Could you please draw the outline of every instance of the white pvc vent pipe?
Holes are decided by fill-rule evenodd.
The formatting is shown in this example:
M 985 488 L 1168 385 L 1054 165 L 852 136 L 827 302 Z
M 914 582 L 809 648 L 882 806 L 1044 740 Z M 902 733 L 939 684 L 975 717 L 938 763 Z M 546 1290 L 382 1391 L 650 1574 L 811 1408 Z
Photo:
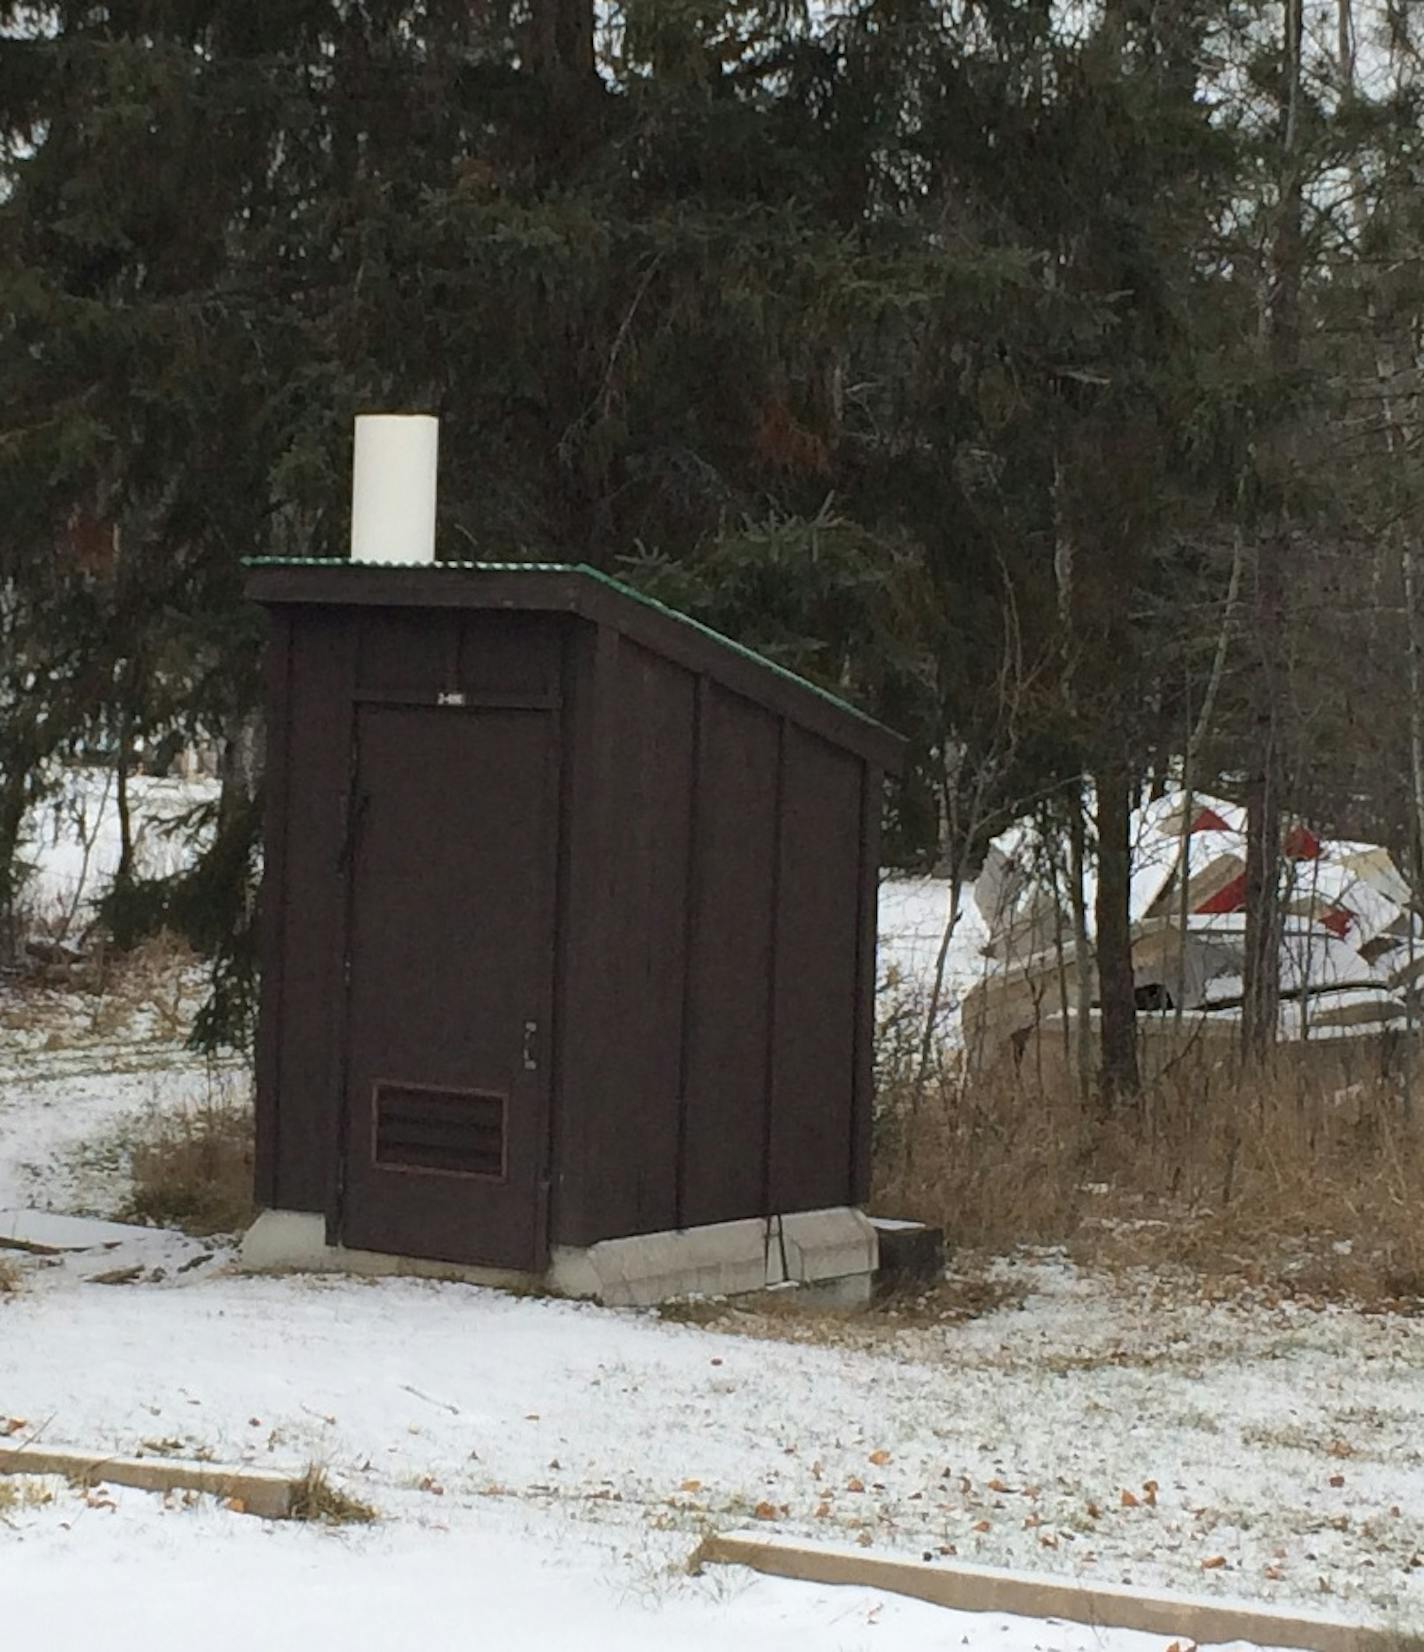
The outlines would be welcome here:
M 355 425 L 350 559 L 363 562 L 421 564 L 435 561 L 435 518 L 439 420 L 433 416 L 410 414 L 373 414 L 356 416 Z

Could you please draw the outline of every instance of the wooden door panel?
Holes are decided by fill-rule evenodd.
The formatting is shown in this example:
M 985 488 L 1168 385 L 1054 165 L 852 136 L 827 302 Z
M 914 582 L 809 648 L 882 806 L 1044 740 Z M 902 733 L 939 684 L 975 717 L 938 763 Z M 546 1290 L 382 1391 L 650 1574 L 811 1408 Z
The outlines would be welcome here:
M 356 777 L 353 798 L 348 945 L 345 1181 L 340 1224 L 343 1242 L 354 1247 L 510 1268 L 538 1268 L 545 1258 L 541 1189 L 547 1140 L 557 751 L 553 716 L 543 711 L 441 709 L 364 705 L 358 711 Z

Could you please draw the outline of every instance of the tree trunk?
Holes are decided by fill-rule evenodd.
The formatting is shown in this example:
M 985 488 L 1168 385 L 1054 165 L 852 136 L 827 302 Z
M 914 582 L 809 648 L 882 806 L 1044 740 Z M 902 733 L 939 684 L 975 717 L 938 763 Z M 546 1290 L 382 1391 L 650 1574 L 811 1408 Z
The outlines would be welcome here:
M 219 832 L 227 829 L 236 815 L 255 797 L 260 783 L 264 759 L 263 727 L 259 714 L 249 713 L 232 720 L 225 731 L 220 762 L 220 788 L 218 810 Z
M 531 11 L 533 65 L 542 77 L 567 84 L 582 79 L 591 79 L 595 72 L 593 7 L 590 0 L 532 0 Z
M 1089 943 L 1084 888 L 1086 855 L 1084 814 L 1081 793 L 1075 785 L 1070 807 L 1070 855 L 1069 880 L 1073 925 L 1075 972 L 1076 1070 L 1080 1102 L 1087 1104 L 1092 1090 L 1092 1038 L 1091 1033 L 1092 971 L 1092 955 Z
M 1099 1076 L 1099 1100 L 1106 1111 L 1136 1098 L 1140 1090 L 1136 1037 L 1136 1012 L 1131 940 L 1130 889 L 1131 850 L 1130 833 L 1131 779 L 1125 761 L 1117 756 L 1099 768 L 1095 778 L 1097 798 L 1098 873 L 1095 910 L 1098 984 L 1101 1020 L 1101 1066 Z
M 1247 827 L 1242 1045 L 1244 1059 L 1255 1062 L 1267 1056 L 1277 1037 L 1279 1015 L 1281 923 L 1280 869 L 1281 819 L 1284 764 L 1278 723 L 1285 651 L 1284 564 L 1289 545 L 1282 508 L 1276 528 L 1257 540 L 1255 622 L 1260 645 L 1261 673 L 1256 689 L 1256 728 L 1246 786 Z M 1272 271 L 1267 320 L 1273 365 L 1280 380 L 1279 394 L 1288 401 L 1294 389 L 1288 382 L 1300 361 L 1300 298 L 1303 256 L 1303 182 L 1299 151 L 1303 0 L 1285 0 L 1281 110 L 1281 194 L 1272 250 Z
M 126 882 L 132 879 L 134 861 L 134 847 L 128 782 L 132 766 L 133 746 L 130 721 L 126 715 L 122 715 L 119 724 L 115 770 L 115 799 L 119 830 L 119 856 L 115 873 L 115 882 Z

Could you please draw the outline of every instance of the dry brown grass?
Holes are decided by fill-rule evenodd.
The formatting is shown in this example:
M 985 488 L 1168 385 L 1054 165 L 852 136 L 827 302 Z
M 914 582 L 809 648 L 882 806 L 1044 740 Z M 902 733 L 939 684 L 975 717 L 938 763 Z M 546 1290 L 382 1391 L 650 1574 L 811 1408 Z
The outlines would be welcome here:
M 54 1493 L 50 1485 L 44 1478 L 31 1475 L 0 1475 L 0 1520 L 21 1509 L 42 1507 L 54 1502 Z
M 0 1256 L 0 1297 L 19 1292 L 22 1275 L 18 1263 L 8 1257 Z
M 314 1464 L 308 1467 L 302 1478 L 293 1489 L 289 1510 L 289 1518 L 329 1525 L 361 1524 L 374 1522 L 378 1517 L 376 1509 L 371 1505 L 349 1495 L 333 1485 L 324 1469 Z
M 120 1219 L 178 1228 L 199 1236 L 236 1232 L 248 1226 L 253 1217 L 253 1116 L 249 1101 L 216 1090 L 201 1102 L 176 1110 L 155 1110 L 139 1122 L 125 1141 L 132 1178 L 132 1191 Z
M 1424 1092 L 1411 1109 L 1397 1079 L 1341 1085 L 1327 1076 L 1312 1078 L 1287 1058 L 1274 1070 L 1253 1075 L 1197 1070 L 1158 1080 L 1134 1107 L 1107 1118 L 1080 1103 L 1065 1085 L 1031 1083 L 1019 1075 L 969 1076 L 955 1063 L 943 1063 L 922 1089 L 905 1076 L 883 1083 L 875 1204 L 885 1212 L 940 1223 L 951 1246 L 1001 1251 L 1023 1243 L 1067 1245 L 1083 1260 L 1111 1264 L 1176 1264 L 1285 1295 L 1349 1298 L 1371 1306 L 1424 1306 Z

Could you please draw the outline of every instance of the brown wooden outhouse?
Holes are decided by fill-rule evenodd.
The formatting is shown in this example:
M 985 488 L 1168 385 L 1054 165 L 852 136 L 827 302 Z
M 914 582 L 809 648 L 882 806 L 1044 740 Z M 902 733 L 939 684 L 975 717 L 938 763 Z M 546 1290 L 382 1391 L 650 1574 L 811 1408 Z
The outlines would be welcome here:
M 869 1183 L 877 867 L 883 773 L 899 767 L 903 743 L 875 722 L 762 658 L 586 567 L 536 564 L 385 566 L 344 562 L 254 562 L 249 594 L 270 611 L 267 786 L 256 1190 L 264 1207 L 322 1217 L 328 1246 L 540 1274 L 554 1248 L 862 1203 Z

